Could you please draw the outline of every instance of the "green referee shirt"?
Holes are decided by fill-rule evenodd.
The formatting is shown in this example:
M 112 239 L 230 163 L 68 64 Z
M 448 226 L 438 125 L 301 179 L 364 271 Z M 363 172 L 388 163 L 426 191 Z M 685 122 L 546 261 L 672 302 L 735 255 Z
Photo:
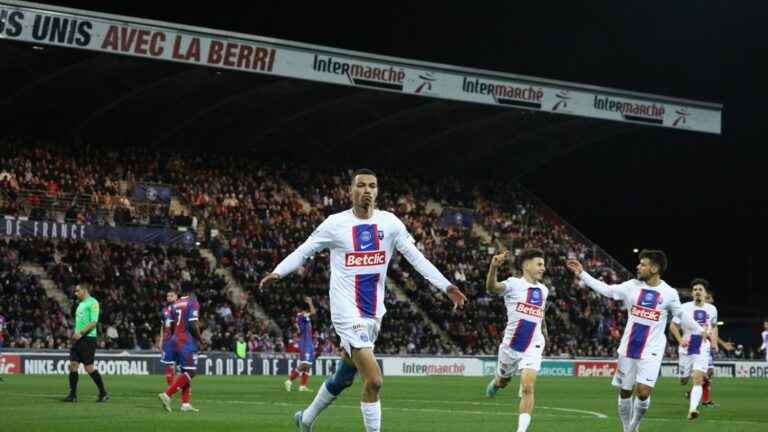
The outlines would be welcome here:
M 76 312 L 75 331 L 79 332 L 92 322 L 98 321 L 99 313 L 100 310 L 98 301 L 89 295 L 87 298 L 81 301 L 78 305 Z M 96 337 L 97 335 L 97 328 L 95 327 L 83 336 Z

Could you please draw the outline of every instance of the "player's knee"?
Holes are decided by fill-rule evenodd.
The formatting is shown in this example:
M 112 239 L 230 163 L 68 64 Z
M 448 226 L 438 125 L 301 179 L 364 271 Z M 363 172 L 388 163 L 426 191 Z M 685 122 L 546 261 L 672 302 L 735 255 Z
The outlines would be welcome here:
M 645 400 L 649 398 L 650 396 L 650 388 L 637 388 L 636 391 L 636 396 L 641 400 Z
M 365 386 L 367 391 L 371 393 L 377 394 L 380 392 L 383 385 L 383 379 L 381 376 L 378 376 L 367 379 L 365 382 Z
M 533 384 L 527 383 L 529 384 L 525 384 L 521 385 L 521 391 L 524 396 L 530 396 L 534 394 L 534 388 Z
M 680 382 L 682 385 L 686 385 L 688 383 L 689 379 L 687 376 L 686 378 L 682 378 L 681 377 Z
M 630 390 L 621 389 L 620 392 L 620 396 L 622 399 L 626 399 L 632 397 L 634 391 Z
M 498 387 L 501 388 L 505 388 L 509 383 L 511 379 L 510 377 L 498 377 L 496 381 Z

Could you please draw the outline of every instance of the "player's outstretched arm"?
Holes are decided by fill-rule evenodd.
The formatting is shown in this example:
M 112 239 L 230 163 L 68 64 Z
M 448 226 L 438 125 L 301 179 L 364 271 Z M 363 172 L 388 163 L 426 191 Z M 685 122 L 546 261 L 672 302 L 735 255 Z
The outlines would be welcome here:
M 262 279 L 259 284 L 260 289 L 298 269 L 306 259 L 314 255 L 319 250 L 330 247 L 333 241 L 331 230 L 331 223 L 328 217 L 309 237 L 307 240 L 278 264 L 273 271 Z
M 573 259 L 569 259 L 566 263 L 567 267 L 589 287 L 600 294 L 613 299 L 617 300 L 621 299 L 621 285 L 609 285 L 595 278 L 585 271 L 581 263 L 577 260 Z
M 309 309 L 309 313 L 310 315 L 314 315 L 316 314 L 316 310 L 312 301 L 311 297 L 305 295 L 304 300 L 307 305 Z
M 461 292 L 457 286 L 450 284 L 446 290 L 446 293 L 453 303 L 454 304 L 453 309 L 454 311 L 458 309 L 463 309 L 464 305 L 467 300 L 466 296 Z
M 724 349 L 729 352 L 733 350 L 734 348 L 733 343 L 731 342 L 727 342 L 718 336 L 717 341 L 719 345 L 720 346 Z
M 498 269 L 505 261 L 507 259 L 508 253 L 507 251 L 492 257 L 486 279 L 486 290 L 493 293 L 499 293 L 503 292 L 505 288 L 505 284 L 497 282 L 497 275 Z

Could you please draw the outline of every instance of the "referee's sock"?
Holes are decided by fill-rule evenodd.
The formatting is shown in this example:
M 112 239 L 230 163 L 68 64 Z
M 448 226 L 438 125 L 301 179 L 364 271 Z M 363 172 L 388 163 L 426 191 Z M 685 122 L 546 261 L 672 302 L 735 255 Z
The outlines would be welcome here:
M 69 375 L 69 379 L 70 395 L 75 396 L 77 392 L 77 386 L 79 377 L 78 372 L 74 372 L 70 371 Z
M 100 394 L 104 394 L 106 393 L 103 382 L 102 378 L 98 370 L 94 370 L 93 372 L 89 373 L 90 376 L 99 389 Z

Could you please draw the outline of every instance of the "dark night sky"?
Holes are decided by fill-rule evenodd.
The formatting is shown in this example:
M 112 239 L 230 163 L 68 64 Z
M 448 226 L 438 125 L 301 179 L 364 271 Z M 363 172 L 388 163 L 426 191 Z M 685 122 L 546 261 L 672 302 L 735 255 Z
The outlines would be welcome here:
M 131 6 L 129 2 L 51 2 L 61 5 L 204 26 L 356 50 L 688 98 L 725 104 L 723 136 L 647 128 L 623 141 L 583 146 L 523 176 L 520 181 L 581 231 L 627 265 L 634 266 L 633 247 L 666 249 L 672 265 L 666 280 L 679 287 L 695 276 L 708 277 L 719 291 L 720 303 L 748 305 L 766 296 L 759 280 L 765 258 L 766 232 L 762 222 L 768 214 L 765 167 L 767 159 L 759 116 L 764 110 L 758 81 L 766 75 L 759 69 L 768 41 L 758 34 L 766 21 L 768 6 L 751 3 L 748 11 L 730 2 L 670 2 L 589 2 L 588 7 L 580 4 L 528 6 L 517 2 L 463 2 L 394 6 L 380 2 L 371 3 L 368 10 L 343 5 L 331 6 L 326 2 L 309 5 L 286 2 L 258 2 L 259 7 L 225 6 L 225 2 L 185 5 L 183 10 Z

